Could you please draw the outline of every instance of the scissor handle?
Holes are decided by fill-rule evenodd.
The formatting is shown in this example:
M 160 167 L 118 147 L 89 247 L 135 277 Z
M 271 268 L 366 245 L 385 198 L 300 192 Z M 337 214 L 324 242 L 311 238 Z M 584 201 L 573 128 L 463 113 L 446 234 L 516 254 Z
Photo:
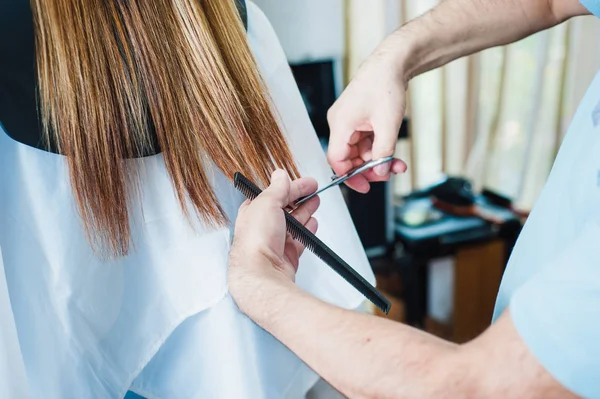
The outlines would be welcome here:
M 337 182 L 335 183 L 340 184 L 347 180 L 351 178 L 375 167 L 382 164 L 393 161 L 394 157 L 386 157 L 378 159 L 369 161 L 352 169 L 343 175 L 341 176 L 335 176 L 337 175 L 332 176 L 332 182 Z
M 302 198 L 296 201 L 295 206 L 296 207 L 305 202 L 324 191 L 334 186 L 340 185 L 347 180 L 377 166 L 394 160 L 394 157 L 386 157 L 375 160 L 372 160 L 367 162 L 352 169 L 343 175 L 339 176 L 334 175 L 331 182 L 326 186 L 309 195 Z

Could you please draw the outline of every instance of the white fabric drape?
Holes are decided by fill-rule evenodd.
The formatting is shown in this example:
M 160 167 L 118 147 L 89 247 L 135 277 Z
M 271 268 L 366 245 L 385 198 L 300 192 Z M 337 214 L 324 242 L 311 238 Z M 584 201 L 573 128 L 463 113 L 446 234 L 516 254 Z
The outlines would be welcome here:
M 140 201 L 132 206 L 134 250 L 124 258 L 103 261 L 95 255 L 85 237 L 73 198 L 64 157 L 31 148 L 10 139 L 0 125 L 0 311 L 0 398 L 25 399 L 28 389 L 32 398 L 122 398 L 129 389 L 151 399 L 206 398 L 302 398 L 319 377 L 286 347 L 239 312 L 228 293 L 226 275 L 233 224 L 214 230 L 195 220 L 190 224 L 182 213 L 161 155 L 131 161 L 140 172 Z M 331 172 L 275 32 L 259 7 L 248 1 L 248 39 L 301 172 L 322 182 L 330 180 Z M 315 217 L 320 221 L 319 237 L 373 284 L 374 276 L 338 187 L 321 196 L 321 206 Z M 309 251 L 302 257 L 296 281 L 300 287 L 320 299 L 347 308 L 358 309 L 365 297 Z M 216 195 L 229 220 L 233 222 L 244 198 L 217 169 L 210 175 Z
M 0 377 L 2 384 L 0 384 L 0 398 L 14 398 L 25 399 L 29 396 L 24 364 L 20 349 L 14 317 L 10 303 L 4 269 L 1 247 L 0 248 L 0 376 L 10 376 L 10 378 L 3 379 Z

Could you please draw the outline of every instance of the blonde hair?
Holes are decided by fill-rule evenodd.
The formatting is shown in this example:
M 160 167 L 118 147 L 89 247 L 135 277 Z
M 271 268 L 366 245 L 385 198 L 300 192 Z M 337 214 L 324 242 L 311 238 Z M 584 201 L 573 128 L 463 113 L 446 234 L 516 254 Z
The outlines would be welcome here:
M 284 167 L 292 177 L 298 177 L 298 173 L 283 134 L 272 111 L 269 99 L 246 39 L 244 27 L 233 0 L 32 0 L 36 35 L 36 50 L 41 118 L 47 140 L 67 157 L 73 190 L 88 236 L 94 248 L 107 250 L 112 255 L 123 255 L 129 252 L 131 231 L 129 209 L 137 190 L 137 172 L 126 166 L 125 159 L 160 150 L 183 210 L 188 215 L 185 202 L 188 198 L 201 219 L 212 226 L 223 225 L 227 220 L 208 179 L 205 166 L 208 157 L 230 179 L 237 170 L 254 177 L 260 184 L 267 184 L 271 172 L 277 167 Z M 154 132 L 159 149 L 153 142 Z

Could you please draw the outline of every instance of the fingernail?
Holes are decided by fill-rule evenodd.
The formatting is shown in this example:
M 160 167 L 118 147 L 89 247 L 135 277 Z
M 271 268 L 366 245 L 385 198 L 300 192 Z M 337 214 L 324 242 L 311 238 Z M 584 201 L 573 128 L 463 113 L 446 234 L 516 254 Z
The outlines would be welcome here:
M 382 177 L 387 175 L 388 174 L 390 170 L 390 166 L 389 163 L 386 163 L 376 166 L 374 169 L 375 174 Z

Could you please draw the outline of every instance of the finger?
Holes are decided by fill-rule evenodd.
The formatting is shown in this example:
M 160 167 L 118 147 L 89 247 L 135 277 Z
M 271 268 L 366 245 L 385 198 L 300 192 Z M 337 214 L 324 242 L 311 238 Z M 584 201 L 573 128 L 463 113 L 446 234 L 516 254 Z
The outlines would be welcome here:
M 304 225 L 306 224 L 315 212 L 316 212 L 320 205 L 320 201 L 319 197 L 315 197 L 304 203 L 293 212 L 292 215 L 294 218 Z
M 269 198 L 276 202 L 277 206 L 284 208 L 289 204 L 288 200 L 289 196 L 291 183 L 289 178 L 287 174 L 284 170 L 279 169 L 274 171 L 271 177 L 271 184 L 261 193 L 257 199 L 258 201 L 262 198 Z
M 359 130 L 358 129 L 353 132 L 348 141 L 348 145 L 349 144 L 353 146 L 357 144 L 362 140 L 364 136 L 370 133 L 369 131 Z
M 294 239 L 292 235 L 290 235 L 292 234 L 286 231 L 286 241 L 290 241 L 290 242 L 294 241 Z
M 372 134 L 366 136 L 359 142 L 357 146 L 359 155 L 358 156 L 365 162 L 369 161 L 373 159 L 372 155 L 372 151 L 373 141 L 374 139 Z
M 358 157 L 362 158 L 360 153 L 359 144 L 367 137 L 372 137 L 372 132 L 366 131 L 355 131 L 349 138 L 347 143 L 348 147 L 348 152 L 343 160 L 336 159 L 332 156 L 333 152 L 328 152 L 328 161 L 330 165 L 336 174 L 341 174 L 345 173 L 354 166 L 348 161 Z
M 361 130 L 372 130 L 369 124 L 361 122 L 362 116 L 356 113 L 348 112 L 347 108 L 342 114 L 340 111 L 339 101 L 327 112 L 327 118 L 330 129 L 330 133 L 327 157 L 330 165 L 336 174 L 343 174 L 351 168 L 347 162 L 351 157 L 351 153 L 353 150 L 353 144 L 360 142 Z
M 313 217 L 311 217 L 307 223 L 306 222 L 305 226 L 311 233 L 316 234 L 316 233 L 318 229 L 318 220 Z
M 376 159 L 393 156 L 395 152 L 402 117 L 398 121 L 392 116 L 388 116 L 384 118 L 380 118 L 377 123 L 374 123 L 374 139 L 372 151 L 373 159 Z M 385 163 L 374 168 L 375 173 L 380 176 L 386 176 L 390 171 L 391 166 L 390 163 Z
M 370 182 L 377 182 L 386 181 L 390 179 L 392 173 L 397 174 L 404 173 L 407 168 L 406 164 L 402 161 L 398 159 L 394 159 L 391 163 L 392 163 L 391 169 L 389 173 L 383 176 L 377 175 L 373 170 L 369 170 L 363 173 L 363 176 Z
M 400 174 L 406 172 L 407 168 L 407 166 L 405 162 L 401 160 L 397 159 L 396 159 L 392 161 L 392 165 L 391 167 L 392 173 L 396 174 Z
M 352 145 L 350 151 L 349 155 L 349 159 L 352 159 L 360 156 L 359 147 L 356 145 Z
M 364 172 L 363 175 L 369 182 L 379 182 L 388 181 L 391 177 L 391 172 L 383 176 L 380 176 L 375 173 L 374 170 L 371 170 Z
M 348 145 L 350 146 L 350 151 L 348 155 L 349 159 L 360 157 L 359 145 L 368 137 L 372 137 L 373 133 L 369 131 L 355 131 L 350 137 L 348 141 Z M 372 139 L 371 142 L 372 144 Z
M 318 229 L 318 223 L 317 219 L 313 218 L 310 218 L 306 224 L 305 225 L 305 226 L 311 233 L 316 234 L 316 233 Z M 294 241 L 294 245 L 296 248 L 298 252 L 299 256 L 301 256 L 305 249 L 304 245 L 298 241 Z
M 351 126 L 344 123 L 340 123 L 337 118 L 332 119 L 331 120 L 328 113 L 328 118 L 331 132 L 330 135 L 327 155 L 330 165 L 336 174 L 342 174 L 351 168 L 349 161 L 353 145 L 349 144 L 351 136 L 354 134 L 354 130 Z
M 394 159 L 391 163 L 392 164 L 391 169 L 388 173 L 382 176 L 376 174 L 373 169 L 366 171 L 359 175 L 345 182 L 351 188 L 358 192 L 363 193 L 367 193 L 370 189 L 370 182 L 379 182 L 388 181 L 391 177 L 392 173 L 397 174 L 404 173 L 407 169 L 407 165 L 403 161 L 398 159 Z
M 336 175 L 341 175 L 352 169 L 352 161 L 348 158 L 340 160 L 337 160 L 328 155 L 328 162 L 330 166 L 333 170 Z
M 352 158 L 352 163 L 354 168 L 360 166 L 364 164 L 364 160 L 362 158 L 358 157 L 353 159 Z
M 318 189 L 318 184 L 316 180 L 312 178 L 307 177 L 303 177 L 298 179 L 291 182 L 290 191 L 289 193 L 288 204 L 290 204 L 303 197 L 313 193 Z
M 347 180 L 343 183 L 355 191 L 363 194 L 368 193 L 370 189 L 370 185 L 369 182 L 363 174 L 362 174 L 355 176 Z
M 365 176 L 365 173 L 360 174 L 347 180 L 345 184 L 352 189 L 360 193 L 365 193 L 369 192 L 370 188 L 369 179 Z M 361 158 L 356 158 L 352 160 L 353 167 L 361 166 L 365 161 Z

